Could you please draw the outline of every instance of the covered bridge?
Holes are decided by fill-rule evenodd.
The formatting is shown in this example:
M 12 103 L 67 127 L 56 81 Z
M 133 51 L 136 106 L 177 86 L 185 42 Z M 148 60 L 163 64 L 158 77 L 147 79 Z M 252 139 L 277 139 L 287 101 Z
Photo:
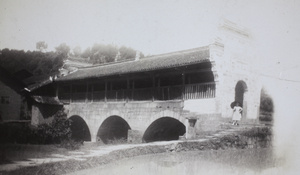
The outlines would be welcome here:
M 234 63 L 235 58 L 231 58 L 224 44 L 217 42 L 210 45 L 193 49 L 146 57 L 141 59 L 137 57 L 131 60 L 81 68 L 75 72 L 55 80 L 56 94 L 68 112 L 68 116 L 73 122 L 77 135 L 87 141 L 101 140 L 105 142 L 121 138 L 131 141 L 140 141 L 173 140 L 185 134 L 186 138 L 193 138 L 197 132 L 204 130 L 201 124 L 206 121 L 206 126 L 211 121 L 230 119 L 231 115 L 230 103 L 235 100 L 240 101 L 244 108 L 243 119 L 256 119 L 259 105 L 259 89 L 253 90 L 249 88 L 255 85 L 255 76 L 250 76 L 246 65 L 241 61 Z M 256 98 L 250 99 L 249 96 L 254 94 Z M 236 69 L 229 68 L 236 65 Z

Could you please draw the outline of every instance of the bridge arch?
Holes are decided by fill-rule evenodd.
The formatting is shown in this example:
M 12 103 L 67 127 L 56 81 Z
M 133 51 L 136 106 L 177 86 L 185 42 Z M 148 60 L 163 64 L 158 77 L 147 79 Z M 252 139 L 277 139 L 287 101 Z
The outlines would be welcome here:
M 186 129 L 185 125 L 178 120 L 174 118 L 170 117 L 164 117 L 160 118 L 151 123 L 144 133 L 143 137 L 143 141 L 147 142 L 162 141 L 178 140 L 180 135 L 181 136 L 184 135 L 186 131 Z
M 74 115 L 67 119 L 71 121 L 71 126 L 70 126 L 72 133 L 72 134 L 71 138 L 75 140 L 76 141 L 91 141 L 91 134 L 88 126 L 84 119 L 78 115 Z
M 129 125 L 126 120 L 125 120 L 119 116 L 115 115 L 114 115 L 105 119 L 100 126 L 97 133 L 97 140 L 100 139 L 106 144 L 110 142 L 112 140 L 118 140 L 123 139 L 127 141 L 128 134 L 128 130 L 130 130 L 131 129 Z

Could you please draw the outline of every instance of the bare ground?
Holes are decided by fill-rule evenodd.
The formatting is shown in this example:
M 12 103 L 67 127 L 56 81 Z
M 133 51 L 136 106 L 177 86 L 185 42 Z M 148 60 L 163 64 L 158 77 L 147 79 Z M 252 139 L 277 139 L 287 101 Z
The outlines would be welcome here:
M 121 145 L 99 146 L 86 146 L 76 151 L 68 151 L 62 148 L 58 148 L 54 146 L 34 146 L 30 145 L 26 146 L 23 145 L 19 147 L 18 146 L 6 148 L 5 154 L 9 156 L 7 164 L 2 164 L 0 167 L 0 174 L 63 174 L 85 169 L 91 168 L 125 158 L 149 154 L 154 154 L 168 152 L 195 151 L 208 150 L 242 149 L 247 148 L 247 142 L 236 134 L 244 128 L 237 128 L 235 129 L 229 129 L 225 131 L 221 131 L 213 136 L 209 136 L 205 139 L 201 139 L 190 141 L 178 140 L 180 141 L 158 142 L 143 144 L 127 144 Z M 22 147 L 25 148 L 20 155 L 10 155 L 10 148 L 14 152 Z M 15 160 L 25 159 L 22 161 L 15 161 Z

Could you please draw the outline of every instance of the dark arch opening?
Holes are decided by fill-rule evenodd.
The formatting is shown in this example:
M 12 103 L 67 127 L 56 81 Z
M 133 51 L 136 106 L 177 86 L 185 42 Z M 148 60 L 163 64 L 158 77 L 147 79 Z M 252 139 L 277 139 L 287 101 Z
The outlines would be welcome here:
M 241 106 L 242 108 L 244 104 L 244 102 L 243 104 L 244 100 L 244 93 L 247 92 L 247 86 L 245 82 L 240 80 L 241 81 L 238 81 L 235 87 L 235 102 L 239 102 Z
M 143 141 L 147 142 L 162 141 L 178 140 L 180 135 L 181 136 L 184 135 L 186 131 L 185 125 L 176 119 L 169 117 L 163 117 L 156 120 L 148 127 L 143 136 Z
M 76 141 L 91 141 L 91 135 L 88 127 L 85 121 L 79 116 L 73 116 L 68 119 L 71 121 L 71 125 L 70 128 L 72 132 L 72 134 L 71 138 Z
M 122 118 L 118 116 L 111 116 L 104 120 L 99 129 L 97 134 L 97 138 L 99 137 L 103 142 L 104 143 L 106 144 L 113 140 L 125 140 L 127 141 L 128 134 L 128 130 L 131 129 L 128 123 Z

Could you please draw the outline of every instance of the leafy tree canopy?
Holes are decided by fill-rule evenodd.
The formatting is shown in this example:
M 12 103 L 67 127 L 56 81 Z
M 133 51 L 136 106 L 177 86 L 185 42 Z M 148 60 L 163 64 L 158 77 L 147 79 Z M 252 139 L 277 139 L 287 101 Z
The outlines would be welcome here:
M 60 44 L 59 46 L 55 47 L 56 52 L 59 54 L 60 54 L 65 58 L 67 58 L 70 52 L 70 47 L 65 43 Z
M 25 52 L 24 50 L 11 50 L 7 48 L 0 50 L 0 65 L 7 70 L 12 74 L 13 74 L 24 69 L 32 73 L 34 77 L 39 77 L 39 79 L 43 79 L 40 77 L 49 77 L 49 75 L 59 74 L 59 70 L 63 65 L 63 61 L 70 56 L 85 58 L 81 60 L 94 64 L 100 64 L 131 59 L 135 59 L 137 51 L 131 48 L 123 46 L 119 48 L 113 45 L 95 44 L 91 47 L 89 47 L 82 52 L 80 47 L 78 46 L 74 48 L 70 54 L 70 47 L 65 43 L 61 44 L 55 48 L 56 52 L 45 52 L 48 46 L 45 41 L 41 41 L 36 43 L 36 47 L 38 51 L 29 51 Z M 140 58 L 145 56 L 140 52 Z
M 46 41 L 40 41 L 36 43 L 36 48 L 37 50 L 42 52 L 45 51 L 47 51 L 45 50 L 49 47 L 48 46 L 45 42 Z
M 12 74 L 24 69 L 28 71 L 33 74 L 33 76 L 37 77 L 41 77 L 43 76 L 47 77 L 50 75 L 57 74 L 59 70 L 59 68 L 61 68 L 63 64 L 63 59 L 62 55 L 55 52 L 44 52 L 46 53 L 39 51 L 29 51 L 25 52 L 22 50 L 18 50 L 2 49 L 4 50 L 0 50 L 1 51 L 0 58 L 0 66 L 4 68 L 10 72 Z
M 82 51 L 81 52 L 81 47 L 80 46 L 75 46 L 77 47 L 73 48 L 73 52 L 72 55 L 76 56 L 74 57 L 79 57 L 80 56 Z
M 262 89 L 261 92 L 260 106 L 260 110 L 263 112 L 274 112 L 274 104 L 272 98 L 267 94 L 265 89 Z
M 123 60 L 132 59 L 136 57 L 136 53 L 137 51 L 129 47 L 121 46 L 123 47 L 118 48 L 117 46 L 111 45 L 97 44 L 97 43 L 92 46 L 93 47 L 88 47 L 87 49 L 82 52 L 81 57 L 85 58 L 89 58 L 90 62 L 94 64 L 99 64 L 106 63 Z M 140 52 L 140 57 L 142 58 L 145 56 L 141 53 Z

